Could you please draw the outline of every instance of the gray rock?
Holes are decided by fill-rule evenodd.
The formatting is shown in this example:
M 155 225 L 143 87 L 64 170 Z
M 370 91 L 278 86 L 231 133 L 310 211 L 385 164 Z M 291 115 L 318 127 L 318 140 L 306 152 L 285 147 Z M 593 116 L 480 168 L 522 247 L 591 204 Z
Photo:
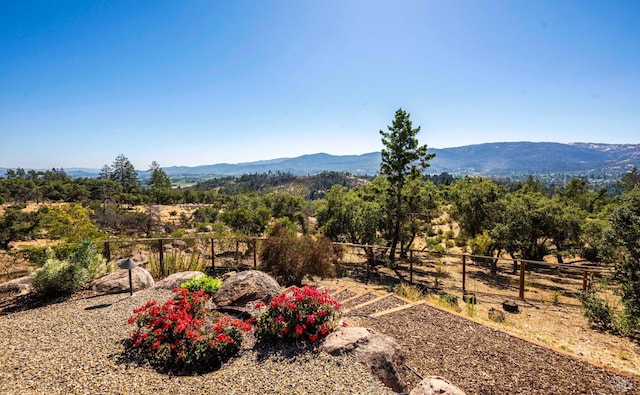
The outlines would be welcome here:
M 225 281 L 229 278 L 234 276 L 238 273 L 235 271 L 229 271 L 231 272 L 227 272 L 223 274 L 222 274 L 221 278 L 224 282 Z
M 112 273 L 91 282 L 89 287 L 93 290 L 104 293 L 114 293 L 129 292 L 129 277 L 128 270 L 123 269 Z M 140 267 L 137 267 L 131 270 L 133 287 L 134 292 L 142 289 L 151 288 L 156 284 L 151 274 L 147 270 Z
M 237 307 L 244 308 L 249 304 L 261 301 L 268 303 L 272 297 L 279 295 L 281 291 L 281 287 L 275 279 L 264 272 L 253 270 L 241 272 L 225 280 L 220 288 L 213 297 L 213 302 L 219 307 Z
M 322 344 L 322 349 L 332 355 L 354 354 L 359 361 L 369 368 L 373 375 L 388 387 L 397 392 L 405 392 L 407 386 L 404 368 L 404 356 L 400 347 L 394 339 L 390 337 L 366 328 L 352 327 L 341 327 L 329 335 Z
M 24 276 L 8 281 L 4 283 L 0 284 L 0 293 L 17 293 L 21 295 L 29 293 L 33 291 L 32 280 L 31 276 Z
M 205 274 L 201 272 L 197 271 L 186 271 L 172 274 L 165 278 L 156 282 L 154 288 L 158 289 L 159 288 L 172 290 L 172 289 L 180 287 L 182 283 L 192 278 L 198 278 L 204 276 Z
M 428 376 L 423 379 L 416 387 L 409 392 L 409 395 L 467 395 L 461 390 L 442 377 L 434 376 Z

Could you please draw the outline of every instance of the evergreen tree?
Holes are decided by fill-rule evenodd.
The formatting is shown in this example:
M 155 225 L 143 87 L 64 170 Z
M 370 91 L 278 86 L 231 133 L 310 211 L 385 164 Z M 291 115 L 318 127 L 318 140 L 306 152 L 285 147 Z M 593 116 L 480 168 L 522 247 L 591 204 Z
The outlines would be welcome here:
M 137 173 L 132 163 L 123 154 L 119 154 L 116 158 L 111 168 L 110 178 L 118 183 L 122 186 L 125 193 L 134 193 L 139 189 L 140 185 Z
M 436 154 L 427 152 L 427 145 L 420 145 L 416 136 L 420 132 L 420 127 L 413 129 L 410 114 L 399 108 L 395 114 L 395 118 L 392 125 L 388 126 L 388 131 L 380 130 L 384 147 L 381 152 L 382 159 L 380 173 L 387 177 L 390 183 L 388 194 L 389 198 L 388 207 L 390 247 L 391 247 L 389 258 L 393 262 L 395 258 L 396 247 L 400 239 L 401 228 L 407 216 L 403 209 L 403 188 L 410 178 L 421 177 L 421 170 L 429 167 L 429 162 Z

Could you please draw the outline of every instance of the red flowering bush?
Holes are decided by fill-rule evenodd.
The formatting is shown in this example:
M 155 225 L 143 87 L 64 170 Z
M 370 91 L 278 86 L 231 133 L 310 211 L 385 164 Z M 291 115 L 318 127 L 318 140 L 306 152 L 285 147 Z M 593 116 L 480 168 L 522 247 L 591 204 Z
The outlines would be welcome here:
M 176 295 L 160 306 L 154 299 L 133 311 L 133 315 L 129 318 L 128 323 L 137 325 L 132 337 L 131 347 L 138 351 L 154 365 L 162 369 L 175 370 L 182 372 L 200 372 L 213 369 L 238 352 L 241 345 L 243 331 L 250 331 L 251 325 L 243 321 L 211 312 L 204 307 L 210 296 L 201 290 L 193 292 L 179 288 L 172 290 Z
M 334 319 L 337 311 L 340 307 L 340 303 L 329 296 L 327 291 L 321 292 L 314 287 L 306 286 L 302 288 L 293 287 L 291 291 L 281 294 L 270 301 L 267 311 L 257 318 L 256 327 L 256 335 L 259 339 L 272 340 L 300 340 L 314 342 L 326 336 L 335 325 Z M 259 302 L 256 308 L 263 307 L 263 303 Z

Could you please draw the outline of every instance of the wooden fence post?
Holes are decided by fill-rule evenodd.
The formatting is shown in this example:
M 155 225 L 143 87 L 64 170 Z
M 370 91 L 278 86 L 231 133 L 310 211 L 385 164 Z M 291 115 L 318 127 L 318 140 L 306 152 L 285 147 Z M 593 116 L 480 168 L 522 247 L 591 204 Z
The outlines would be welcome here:
M 525 281 L 525 262 L 522 260 L 520 260 L 520 268 L 519 289 L 519 298 L 524 301 Z
M 366 263 L 366 277 L 365 284 L 368 284 L 370 271 L 370 260 L 367 256 Z
M 583 273 L 583 284 L 582 288 L 585 293 L 587 291 L 589 287 L 588 282 L 589 284 L 588 278 L 588 274 L 589 274 L 587 270 L 586 269 Z
M 159 263 L 161 276 L 165 277 L 164 276 L 165 274 L 164 267 L 164 254 L 163 243 L 163 239 L 159 239 Z
M 466 290 L 466 255 L 463 255 L 462 258 L 462 287 L 463 295 L 465 294 Z
M 255 239 L 253 239 L 253 265 L 254 269 L 257 269 L 257 240 Z
M 211 245 L 211 263 L 212 271 L 215 275 L 215 248 L 214 246 L 215 242 L 213 238 L 212 237 L 210 241 Z
M 110 245 L 109 241 L 105 241 L 104 244 L 104 256 L 107 262 L 111 261 Z
M 413 250 L 410 249 L 409 252 L 410 271 L 410 282 L 409 280 L 410 285 L 413 285 Z

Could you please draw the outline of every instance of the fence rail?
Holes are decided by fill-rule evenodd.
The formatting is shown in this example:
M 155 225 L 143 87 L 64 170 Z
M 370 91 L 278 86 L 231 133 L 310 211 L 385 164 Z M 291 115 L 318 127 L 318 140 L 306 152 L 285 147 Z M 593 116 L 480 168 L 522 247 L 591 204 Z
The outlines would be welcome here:
M 211 273 L 227 270 L 250 268 L 258 269 L 261 265 L 259 261 L 259 244 L 266 238 L 262 237 L 220 238 L 212 237 L 172 237 L 167 238 L 112 239 L 102 241 L 104 248 L 104 256 L 109 262 L 114 258 L 131 257 L 132 252 L 144 245 L 147 250 L 146 259 L 157 264 L 157 275 L 163 277 L 169 274 L 176 264 L 167 261 L 168 255 L 175 260 L 175 249 L 187 254 L 191 253 L 190 259 L 194 264 L 187 267 L 203 267 Z M 595 277 L 611 271 L 609 267 L 585 264 L 553 263 L 529 260 L 455 253 L 433 253 L 423 250 L 408 250 L 406 257 L 398 260 L 393 266 L 397 280 L 429 288 L 429 280 L 425 278 L 425 264 L 435 266 L 438 260 L 446 260 L 453 265 L 459 265 L 461 277 L 455 285 L 465 294 L 468 290 L 470 264 L 476 269 L 483 270 L 488 262 L 494 267 L 486 269 L 495 275 L 497 271 L 517 276 L 518 299 L 524 300 L 528 281 L 539 272 L 549 272 L 548 276 L 553 282 L 554 274 L 570 272 L 574 273 L 574 282 L 580 282 L 583 291 L 589 290 Z M 383 265 L 371 260 L 364 251 L 371 251 L 376 258 L 387 251 L 386 247 L 345 243 L 333 243 L 343 247 L 343 257 L 339 263 L 338 274 L 359 277 L 368 283 Z M 511 268 L 510 274 L 504 267 L 506 261 Z M 438 275 L 436 267 L 433 276 Z M 580 278 L 575 278 L 575 273 L 579 274 Z

